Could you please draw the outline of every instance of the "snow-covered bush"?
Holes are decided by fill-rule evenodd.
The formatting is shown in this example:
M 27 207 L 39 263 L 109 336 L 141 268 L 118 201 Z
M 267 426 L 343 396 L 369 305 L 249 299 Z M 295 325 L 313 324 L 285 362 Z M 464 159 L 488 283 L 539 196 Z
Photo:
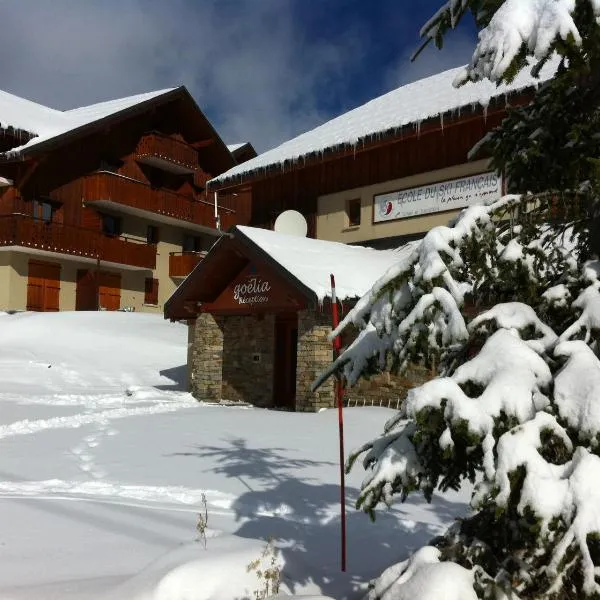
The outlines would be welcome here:
M 345 319 L 336 333 L 352 322 L 363 330 L 357 339 L 330 369 L 341 369 L 352 383 L 368 368 L 391 366 L 390 355 L 399 369 L 408 361 L 435 361 L 442 375 L 410 391 L 397 415 L 387 423 L 383 436 L 364 445 L 350 457 L 348 469 L 361 454 L 367 475 L 357 504 L 372 515 L 377 505 L 419 490 L 430 498 L 436 489 L 458 488 L 466 478 L 477 483 L 472 501 L 476 515 L 462 522 L 436 543 L 443 558 L 474 570 L 475 589 L 481 597 L 516 593 L 522 598 L 568 597 L 566 590 L 580 596 L 600 594 L 595 565 L 600 566 L 600 455 L 600 366 L 596 336 L 600 331 L 600 287 L 598 263 L 587 260 L 581 250 L 580 237 L 562 219 L 552 224 L 552 199 L 545 203 L 537 198 L 510 196 L 490 206 L 466 209 L 454 228 L 441 227 L 430 231 L 411 257 L 385 276 Z
M 466 584 L 469 589 L 456 598 L 525 599 L 600 598 L 600 277 L 600 0 L 448 0 L 423 28 L 422 37 L 441 46 L 445 34 L 470 10 L 480 31 L 473 58 L 455 84 L 486 78 L 499 82 L 512 79 L 520 69 L 533 64 L 533 73 L 555 52 L 562 58 L 556 76 L 536 93 L 532 104 L 508 111 L 507 119 L 471 152 L 488 149 L 494 166 L 508 177 L 510 195 L 492 205 L 468 208 L 453 227 L 436 227 L 356 305 L 332 335 L 339 335 L 352 323 L 361 333 L 315 384 L 339 370 L 350 384 L 370 372 L 384 369 L 401 370 L 413 361 L 435 368 L 440 376 L 410 391 L 380 437 L 365 444 L 349 457 L 348 470 L 360 456 L 367 474 L 357 504 L 374 517 L 376 507 L 419 491 L 430 499 L 437 489 L 457 488 L 467 479 L 476 484 L 472 499 L 473 515 L 459 522 L 443 536 L 409 560 L 388 569 L 374 585 L 369 600 L 413 597 L 434 600 Z M 436 590 L 422 587 L 435 579 Z

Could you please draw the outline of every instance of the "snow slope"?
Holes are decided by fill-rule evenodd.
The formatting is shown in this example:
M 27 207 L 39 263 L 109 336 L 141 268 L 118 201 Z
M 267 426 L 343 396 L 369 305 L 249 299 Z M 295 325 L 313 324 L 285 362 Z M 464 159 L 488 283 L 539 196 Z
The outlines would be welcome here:
M 348 517 L 349 573 L 339 573 L 339 497 L 337 459 L 337 423 L 335 411 L 307 414 L 210 406 L 198 403 L 180 388 L 185 378 L 186 328 L 153 315 L 104 312 L 0 315 L 0 598 L 11 600 L 111 598 L 133 600 L 194 600 L 251 596 L 253 579 L 244 567 L 261 553 L 266 537 L 277 537 L 285 591 L 326 594 L 335 598 L 361 597 L 366 582 L 442 531 L 456 516 L 465 513 L 468 492 L 443 496 L 430 505 L 417 499 L 380 515 L 376 523 L 350 508 Z M 363 408 L 346 410 L 347 448 L 352 448 L 377 434 L 393 411 Z M 197 540 L 196 524 L 204 493 L 208 504 L 207 546 Z M 359 469 L 348 476 L 348 503 L 355 500 L 363 473 Z

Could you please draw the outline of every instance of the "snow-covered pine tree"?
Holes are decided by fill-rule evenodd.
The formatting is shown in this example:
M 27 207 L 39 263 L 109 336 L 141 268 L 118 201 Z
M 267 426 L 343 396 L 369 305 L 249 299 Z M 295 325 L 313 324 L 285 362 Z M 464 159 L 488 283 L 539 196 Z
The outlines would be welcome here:
M 448 0 L 423 29 L 423 35 L 440 45 L 446 32 L 470 9 L 481 29 L 472 62 L 457 83 L 485 77 L 498 81 L 511 78 L 533 58 L 544 61 L 554 51 L 564 58 L 555 78 L 539 90 L 531 106 L 512 111 L 503 124 L 484 141 L 492 153 L 495 167 L 505 170 L 514 193 L 491 205 L 468 208 L 454 226 L 432 229 L 403 262 L 387 273 L 344 319 L 334 336 L 353 323 L 361 332 L 321 379 L 340 369 L 350 384 L 375 369 L 401 369 L 412 360 L 435 364 L 441 376 L 410 391 L 397 415 L 388 422 L 382 435 L 351 454 L 348 469 L 361 455 L 367 475 L 357 504 L 373 516 L 377 505 L 421 491 L 428 499 L 439 489 L 457 488 L 465 479 L 476 483 L 472 503 L 475 514 L 452 527 L 446 535 L 381 575 L 370 594 L 371 600 L 505 598 L 600 598 L 600 283 L 596 207 L 600 187 L 598 133 L 600 86 L 600 0 Z

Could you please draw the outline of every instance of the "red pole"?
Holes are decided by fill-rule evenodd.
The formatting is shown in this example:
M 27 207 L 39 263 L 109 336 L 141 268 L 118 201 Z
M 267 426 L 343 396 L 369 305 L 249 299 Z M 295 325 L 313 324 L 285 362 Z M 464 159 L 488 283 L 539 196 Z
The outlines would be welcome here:
M 343 401 L 344 392 L 341 375 L 337 374 L 335 381 L 336 402 L 338 410 L 339 444 L 340 478 L 341 529 L 341 571 L 346 572 L 346 508 L 345 485 L 345 472 L 344 465 L 345 461 L 344 444 Z M 339 325 L 339 318 L 334 275 L 330 274 L 332 294 L 331 301 L 333 330 Z M 333 341 L 334 358 L 338 358 L 341 348 L 341 340 L 338 335 Z

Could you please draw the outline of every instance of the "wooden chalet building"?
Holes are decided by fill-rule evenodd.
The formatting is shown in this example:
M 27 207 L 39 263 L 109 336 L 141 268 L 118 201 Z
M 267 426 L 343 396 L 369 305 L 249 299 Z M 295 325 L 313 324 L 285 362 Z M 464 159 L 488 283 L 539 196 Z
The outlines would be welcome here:
M 554 74 L 556 63 L 549 63 L 542 71 L 540 80 L 522 72 L 510 85 L 497 86 L 488 81 L 467 84 L 457 89 L 451 85 L 459 69 L 453 69 L 400 87 L 256 157 L 234 167 L 209 181 L 208 186 L 224 202 L 236 197 L 251 197 L 251 225 L 271 229 L 278 215 L 287 208 L 302 212 L 308 221 L 310 237 L 383 248 L 396 246 L 404 241 L 421 236 L 431 228 L 451 221 L 460 209 L 486 196 L 498 196 L 502 191 L 503 182 L 490 171 L 487 159 L 468 160 L 469 151 L 489 131 L 500 123 L 505 115 L 507 105 L 523 104 L 530 99 L 533 87 Z
M 335 273 L 337 286 L 353 291 L 345 295 L 345 309 L 371 285 L 363 286 L 368 275 L 373 283 L 382 272 L 378 267 L 386 252 L 403 247 L 435 226 L 448 224 L 462 208 L 483 200 L 499 199 L 505 185 L 501 177 L 490 171 L 487 158 L 468 159 L 469 150 L 505 117 L 507 104 L 526 104 L 539 81 L 521 73 L 511 84 L 497 87 L 488 81 L 454 88 L 455 69 L 403 86 L 226 171 L 208 182 L 208 189 L 217 193 L 219 201 L 230 206 L 234 198 L 243 198 L 250 208 L 249 227 L 236 227 L 216 244 L 166 304 L 165 317 L 189 320 L 189 388 L 199 400 L 243 402 L 311 411 L 334 403 L 331 384 L 311 394 L 310 384 L 332 359 L 332 350 L 326 338 L 331 326 L 327 310 L 323 310 L 329 273 Z M 416 368 L 404 379 L 384 374 L 351 390 L 349 400 L 358 403 L 396 403 L 407 388 L 431 375 Z M 270 230 L 279 214 L 292 208 L 302 213 L 308 222 L 309 239 L 300 240 Z M 306 285 L 306 274 L 320 275 L 321 302 L 317 302 L 315 288 Z M 367 260 L 354 260 L 351 245 L 368 245 L 375 249 L 360 248 Z M 557 64 L 548 63 L 541 72 L 541 80 L 552 77 Z M 249 290 L 248 297 L 239 303 L 239 290 Z M 270 286 L 265 295 L 257 282 Z
M 206 181 L 256 153 L 249 144 L 237 145 L 238 157 L 227 148 L 184 86 L 96 104 L 61 112 L 0 91 L 0 310 L 34 310 L 38 311 L 116 309 L 162 311 L 163 304 L 218 238 L 213 197 L 206 193 Z M 249 222 L 250 208 L 242 196 L 232 196 L 217 205 L 222 228 Z

